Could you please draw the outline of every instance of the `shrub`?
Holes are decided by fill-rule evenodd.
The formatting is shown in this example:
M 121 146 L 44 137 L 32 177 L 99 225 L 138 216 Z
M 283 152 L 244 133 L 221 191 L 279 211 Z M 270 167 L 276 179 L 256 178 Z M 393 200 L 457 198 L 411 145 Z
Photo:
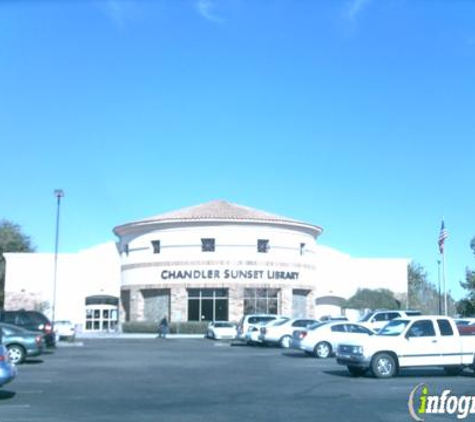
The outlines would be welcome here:
M 208 325 L 207 321 L 202 322 L 198 321 L 189 321 L 187 322 L 173 322 L 169 324 L 169 330 L 170 334 L 200 334 L 204 335 L 206 333 L 206 329 Z M 124 322 L 122 325 L 122 331 L 125 333 L 147 333 L 156 334 L 158 331 L 158 323 L 151 322 L 145 321 L 135 321 L 133 322 Z

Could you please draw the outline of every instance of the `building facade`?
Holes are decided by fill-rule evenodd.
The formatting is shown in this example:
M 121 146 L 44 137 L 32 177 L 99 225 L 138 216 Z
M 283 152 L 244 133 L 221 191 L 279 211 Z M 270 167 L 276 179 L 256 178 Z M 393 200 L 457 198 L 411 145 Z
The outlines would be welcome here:
M 117 242 L 111 242 L 72 254 L 59 254 L 56 295 L 53 291 L 53 254 L 31 254 L 17 253 L 5 254 L 7 262 L 6 283 L 6 308 L 42 308 L 47 314 L 54 299 L 56 319 L 71 319 L 82 331 L 106 331 L 120 327 L 120 322 L 158 322 L 164 315 L 173 322 L 224 320 L 237 321 L 242 315 L 252 313 L 269 313 L 300 317 L 318 317 L 330 314 L 340 314 L 342 303 L 360 288 L 387 288 L 399 295 L 407 294 L 407 259 L 386 259 L 356 258 L 317 243 L 323 231 L 321 227 L 224 201 L 213 201 L 208 203 L 120 225 L 113 229 Z
M 277 216 L 223 201 L 214 201 L 209 203 L 135 222 L 116 227 L 113 232 L 119 237 L 122 265 L 121 301 L 124 307 L 126 321 L 155 320 L 165 315 L 173 321 L 237 320 L 245 313 L 269 313 L 296 316 L 313 315 L 316 292 L 315 240 L 322 231 L 320 227 Z

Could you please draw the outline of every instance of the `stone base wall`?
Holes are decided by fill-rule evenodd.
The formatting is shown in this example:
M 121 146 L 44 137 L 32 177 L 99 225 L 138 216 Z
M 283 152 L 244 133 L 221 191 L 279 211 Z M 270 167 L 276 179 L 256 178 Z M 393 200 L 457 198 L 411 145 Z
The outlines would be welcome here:
M 188 321 L 188 295 L 187 288 L 224 288 L 228 289 L 228 317 L 229 321 L 239 322 L 244 312 L 244 288 L 256 288 L 256 285 L 232 285 L 228 286 L 208 284 L 204 286 L 191 286 L 187 284 L 181 285 L 156 285 L 152 287 L 155 289 L 168 289 L 170 293 L 170 302 L 169 306 L 170 312 L 169 318 L 170 322 L 184 322 Z M 152 288 L 148 285 L 140 286 L 123 287 L 122 291 L 129 291 L 131 295 L 121 295 L 124 297 L 130 297 L 130 302 L 128 308 L 130 311 L 130 321 L 145 321 L 145 312 L 144 301 L 142 290 Z M 276 288 L 280 290 L 279 300 L 279 313 L 286 316 L 293 317 L 293 287 L 286 285 L 266 285 L 261 288 Z M 306 317 L 312 318 L 315 314 L 315 291 L 308 289 L 308 286 L 304 286 L 309 292 L 306 299 L 306 307 L 307 313 Z M 125 304 L 121 304 L 123 309 Z

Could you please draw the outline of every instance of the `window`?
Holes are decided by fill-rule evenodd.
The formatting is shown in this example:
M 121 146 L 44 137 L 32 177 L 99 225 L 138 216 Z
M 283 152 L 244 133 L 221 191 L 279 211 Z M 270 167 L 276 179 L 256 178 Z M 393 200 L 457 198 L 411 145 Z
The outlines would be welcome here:
M 374 316 L 373 321 L 376 322 L 387 321 L 387 314 L 385 313 L 379 313 Z
M 372 334 L 371 330 L 368 329 L 364 327 L 353 324 L 349 324 L 347 327 L 348 331 L 352 333 L 361 334 Z
M 202 252 L 214 252 L 215 250 L 215 239 L 213 238 L 203 238 L 201 239 L 202 247 Z
M 269 250 L 269 240 L 265 239 L 258 239 L 257 249 L 259 253 L 267 253 Z
M 410 328 L 408 333 L 409 337 L 420 337 L 435 336 L 435 332 L 434 327 L 432 321 L 428 320 L 422 320 L 414 322 L 414 323 L 411 328 Z
M 188 321 L 213 321 L 217 320 L 224 321 L 228 320 L 228 289 L 188 289 Z
M 307 244 L 303 243 L 300 243 L 300 255 L 303 256 L 305 251 L 305 245 Z
M 279 314 L 279 289 L 273 289 L 261 288 L 263 289 L 246 288 L 244 291 L 244 314 Z
M 153 249 L 153 253 L 156 254 L 160 253 L 160 240 L 155 240 L 151 242 L 152 244 Z
M 442 336 L 449 336 L 453 335 L 453 330 L 448 320 L 442 319 L 438 319 L 437 322 L 440 332 Z
M 386 315 L 388 315 L 387 319 L 390 320 L 396 319 L 396 318 L 400 317 L 400 314 L 397 312 L 388 312 L 388 314 Z
M 297 327 L 301 327 L 305 328 L 314 323 L 315 323 L 315 320 L 311 320 L 301 319 L 300 320 L 296 320 L 292 325 L 292 326 Z
M 331 327 L 331 331 L 334 332 L 346 332 L 346 328 L 345 324 L 338 324 L 340 325 L 335 325 Z

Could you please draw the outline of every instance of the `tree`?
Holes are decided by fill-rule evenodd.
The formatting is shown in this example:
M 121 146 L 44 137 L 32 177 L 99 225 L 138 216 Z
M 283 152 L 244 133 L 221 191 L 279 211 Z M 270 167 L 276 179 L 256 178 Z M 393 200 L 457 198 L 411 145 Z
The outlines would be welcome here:
M 420 310 L 424 314 L 439 314 L 443 312 L 442 297 L 438 290 L 428 279 L 428 274 L 421 265 L 414 262 L 411 262 L 408 267 L 408 308 Z M 449 292 L 447 298 L 448 314 L 450 315 L 454 313 L 455 309 L 455 303 Z
M 461 286 L 468 292 L 466 297 L 457 302 L 457 312 L 462 316 L 471 316 L 475 315 L 475 270 L 472 270 L 467 267 L 466 272 L 465 282 L 460 282 Z M 470 243 L 470 247 L 475 256 L 475 236 Z
M 400 303 L 394 296 L 393 292 L 387 289 L 374 289 L 376 290 L 366 289 L 358 289 L 354 295 L 346 301 L 345 306 L 346 308 L 355 309 L 395 309 L 400 309 Z
M 4 304 L 5 271 L 5 259 L 2 253 L 11 252 L 33 252 L 35 248 L 32 243 L 30 237 L 24 234 L 20 226 L 6 219 L 2 219 L 0 222 L 0 308 L 3 308 Z

